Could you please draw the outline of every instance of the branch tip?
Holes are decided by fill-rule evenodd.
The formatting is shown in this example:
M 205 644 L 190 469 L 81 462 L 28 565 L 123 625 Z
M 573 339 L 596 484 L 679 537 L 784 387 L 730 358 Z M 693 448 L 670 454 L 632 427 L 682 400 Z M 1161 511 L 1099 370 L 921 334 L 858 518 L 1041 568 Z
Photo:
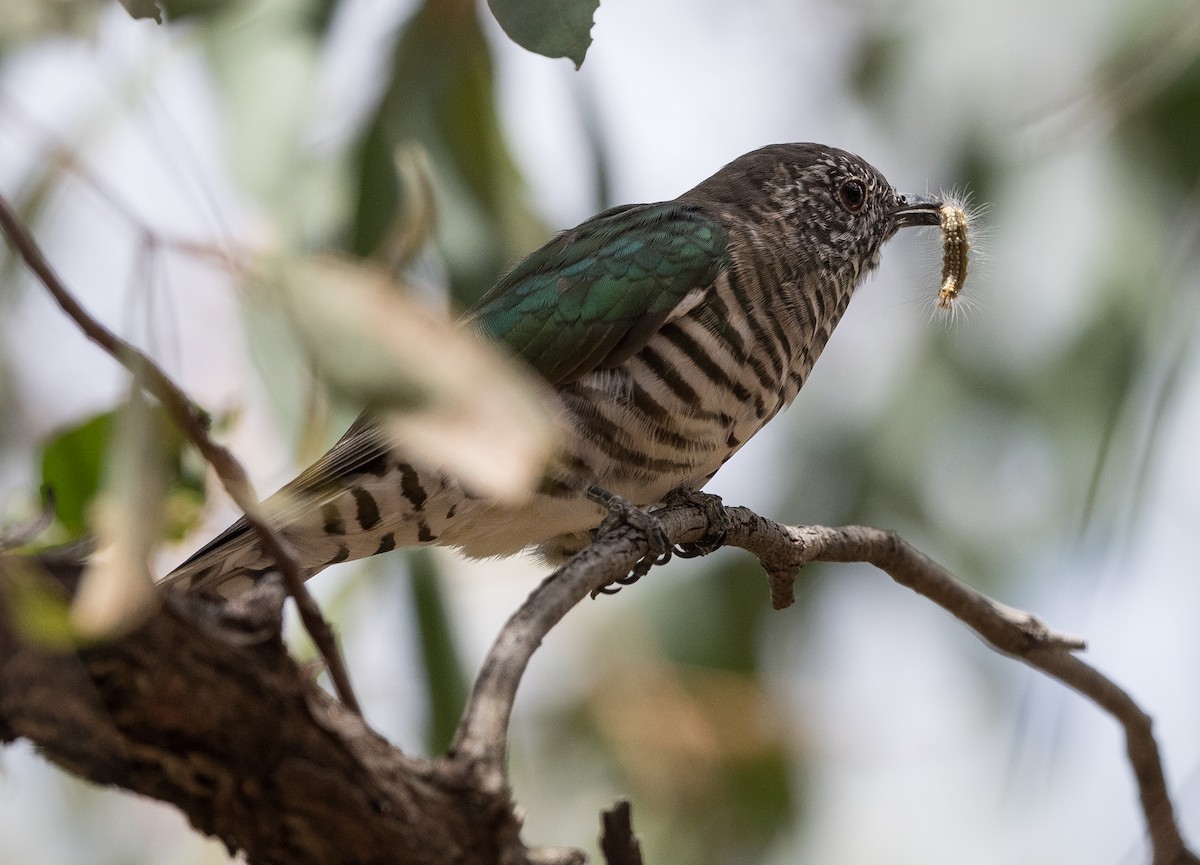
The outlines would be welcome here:
M 632 825 L 631 806 L 629 799 L 617 799 L 611 808 L 602 812 L 602 823 L 601 848 L 608 865 L 644 865 L 639 841 Z

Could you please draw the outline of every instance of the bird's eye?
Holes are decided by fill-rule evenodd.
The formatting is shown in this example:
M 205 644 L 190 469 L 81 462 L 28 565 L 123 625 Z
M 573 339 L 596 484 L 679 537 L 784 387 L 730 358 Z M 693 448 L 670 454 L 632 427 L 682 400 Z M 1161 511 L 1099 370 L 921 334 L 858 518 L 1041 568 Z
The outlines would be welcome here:
M 863 183 L 856 179 L 850 179 L 843 182 L 839 189 L 839 196 L 844 207 L 850 212 L 858 212 L 862 207 L 866 198 L 866 189 Z

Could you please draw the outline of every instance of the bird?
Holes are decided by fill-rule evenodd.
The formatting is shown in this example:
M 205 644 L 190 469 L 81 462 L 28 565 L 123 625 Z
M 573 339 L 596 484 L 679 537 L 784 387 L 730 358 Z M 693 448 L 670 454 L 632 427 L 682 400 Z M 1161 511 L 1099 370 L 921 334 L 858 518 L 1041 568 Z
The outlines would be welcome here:
M 558 235 L 517 264 L 463 316 L 467 323 L 517 356 L 550 385 L 564 431 L 552 472 L 525 502 L 489 500 L 444 472 L 411 459 L 368 409 L 327 453 L 265 503 L 276 525 L 295 550 L 304 579 L 336 563 L 418 545 L 443 545 L 477 558 L 510 555 L 532 547 L 548 562 L 557 564 L 584 547 L 607 515 L 642 516 L 677 492 L 700 491 L 733 454 L 796 397 L 860 284 L 878 266 L 882 245 L 903 227 L 938 226 L 941 198 L 897 192 L 878 169 L 851 152 L 811 142 L 767 145 L 737 158 L 674 200 L 613 207 Z M 243 517 L 171 572 L 161 582 L 168 588 L 234 596 L 277 567 Z

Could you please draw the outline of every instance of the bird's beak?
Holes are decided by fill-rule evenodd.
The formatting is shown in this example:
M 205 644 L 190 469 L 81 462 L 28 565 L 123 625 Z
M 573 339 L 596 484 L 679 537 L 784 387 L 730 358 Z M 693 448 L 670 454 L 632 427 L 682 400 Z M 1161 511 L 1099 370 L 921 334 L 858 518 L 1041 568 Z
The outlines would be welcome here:
M 939 226 L 941 220 L 940 211 L 944 204 L 943 200 L 929 196 L 914 194 L 906 194 L 897 196 L 898 206 L 892 212 L 895 228 L 930 226 Z

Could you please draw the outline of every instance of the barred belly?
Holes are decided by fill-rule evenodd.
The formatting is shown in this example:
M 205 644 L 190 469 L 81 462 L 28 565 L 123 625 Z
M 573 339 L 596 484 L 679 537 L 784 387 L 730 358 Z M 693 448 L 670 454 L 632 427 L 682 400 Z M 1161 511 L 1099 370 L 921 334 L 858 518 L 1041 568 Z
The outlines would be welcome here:
M 761 291 L 756 279 L 739 279 L 732 270 L 720 278 L 701 303 L 663 326 L 644 348 L 616 369 L 598 370 L 558 390 L 577 435 L 572 468 L 604 488 L 644 507 L 661 501 L 666 494 L 677 488 L 700 488 L 749 439 L 795 397 L 848 303 L 849 295 L 839 298 L 811 297 L 796 284 L 789 290 Z

